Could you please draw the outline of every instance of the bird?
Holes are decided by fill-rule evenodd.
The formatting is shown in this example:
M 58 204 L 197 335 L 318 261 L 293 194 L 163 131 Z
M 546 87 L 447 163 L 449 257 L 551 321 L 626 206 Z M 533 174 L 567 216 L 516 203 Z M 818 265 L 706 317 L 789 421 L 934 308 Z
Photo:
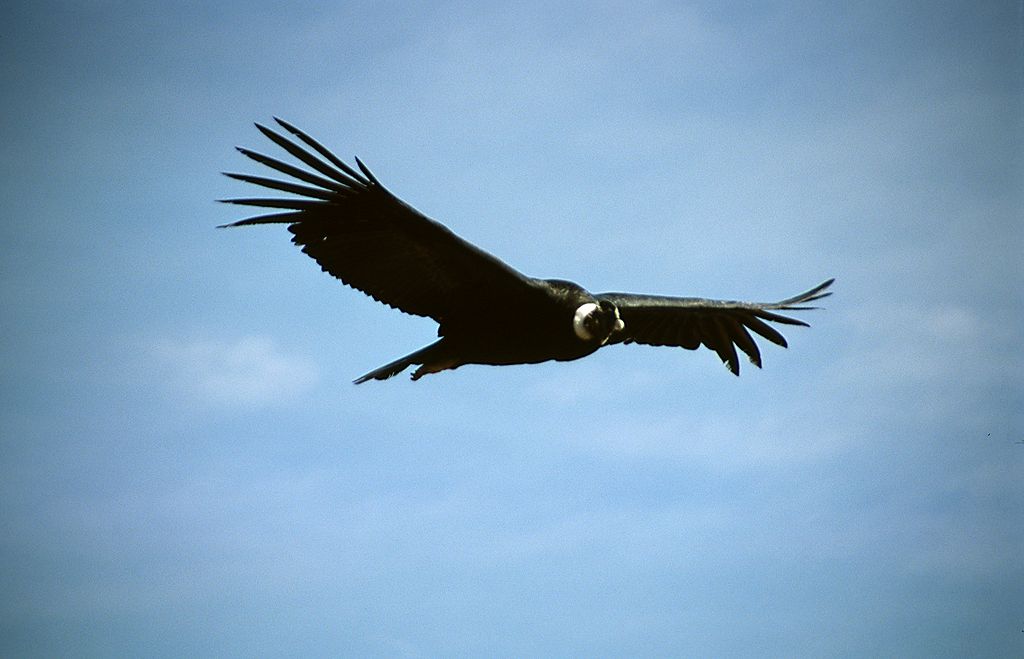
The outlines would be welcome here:
M 760 303 L 615 292 L 592 293 L 572 281 L 528 277 L 496 257 L 459 237 L 444 225 L 424 215 L 386 189 L 357 156 L 353 168 L 293 124 L 275 117 L 279 130 L 256 123 L 257 129 L 301 166 L 237 146 L 239 153 L 291 180 L 223 171 L 227 177 L 290 196 L 220 199 L 225 203 L 263 209 L 263 214 L 225 224 L 221 228 L 287 223 L 294 244 L 318 263 L 322 270 L 375 300 L 408 314 L 431 318 L 439 324 L 434 342 L 360 376 L 354 383 L 388 379 L 415 365 L 411 380 L 470 364 L 508 365 L 577 360 L 609 345 L 630 344 L 680 347 L 691 351 L 703 346 L 715 352 L 733 375 L 741 373 L 737 348 L 759 369 L 762 365 L 761 354 L 751 332 L 778 346 L 787 347 L 786 339 L 770 323 L 806 327 L 806 322 L 777 312 L 816 309 L 807 304 L 830 295 L 834 277 L 796 296 L 776 302 Z

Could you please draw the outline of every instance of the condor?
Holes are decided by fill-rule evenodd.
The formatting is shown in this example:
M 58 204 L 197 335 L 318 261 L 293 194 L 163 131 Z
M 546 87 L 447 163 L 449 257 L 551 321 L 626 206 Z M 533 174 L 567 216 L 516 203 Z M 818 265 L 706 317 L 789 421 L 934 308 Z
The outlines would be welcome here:
M 326 272 L 380 302 L 407 313 L 432 318 L 439 324 L 438 341 L 361 376 L 355 382 L 387 379 L 414 365 L 413 379 L 468 364 L 505 365 L 574 360 L 589 355 L 605 345 L 635 343 L 696 349 L 702 345 L 716 352 L 731 372 L 739 375 L 737 347 L 759 368 L 761 355 L 750 331 L 781 347 L 788 343 L 770 323 L 805 326 L 804 322 L 775 312 L 814 309 L 806 304 L 830 295 L 831 279 L 802 294 L 772 304 L 618 293 L 592 293 L 567 280 L 529 278 L 415 210 L 386 189 L 357 157 L 355 169 L 347 165 L 311 137 L 283 120 L 275 119 L 295 140 L 256 123 L 258 130 L 308 169 L 238 147 L 243 155 L 294 180 L 288 181 L 231 172 L 228 177 L 292 195 L 286 198 L 241 198 L 221 201 L 246 206 L 274 209 L 274 212 L 223 225 L 229 227 L 277 223 L 288 224 L 294 242 Z

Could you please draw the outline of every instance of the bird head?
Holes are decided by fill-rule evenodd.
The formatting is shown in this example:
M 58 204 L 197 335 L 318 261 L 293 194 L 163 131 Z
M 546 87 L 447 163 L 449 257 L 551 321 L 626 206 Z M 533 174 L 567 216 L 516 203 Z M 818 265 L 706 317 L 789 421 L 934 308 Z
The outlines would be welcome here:
M 597 342 L 601 345 L 607 342 L 613 332 L 621 331 L 625 326 L 615 305 L 610 302 L 603 300 L 599 302 L 588 302 L 581 305 L 575 311 L 573 322 L 573 328 L 576 335 L 582 340 L 588 342 Z

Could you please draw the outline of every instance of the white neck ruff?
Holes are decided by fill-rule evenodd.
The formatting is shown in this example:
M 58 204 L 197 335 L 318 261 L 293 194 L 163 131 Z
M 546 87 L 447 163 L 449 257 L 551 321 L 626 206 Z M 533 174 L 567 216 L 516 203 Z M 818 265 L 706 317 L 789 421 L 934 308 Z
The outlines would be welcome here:
M 590 341 L 595 338 L 591 332 L 586 328 L 586 319 L 599 308 L 597 304 L 589 302 L 578 307 L 574 314 L 573 327 L 575 334 L 581 339 L 585 341 Z

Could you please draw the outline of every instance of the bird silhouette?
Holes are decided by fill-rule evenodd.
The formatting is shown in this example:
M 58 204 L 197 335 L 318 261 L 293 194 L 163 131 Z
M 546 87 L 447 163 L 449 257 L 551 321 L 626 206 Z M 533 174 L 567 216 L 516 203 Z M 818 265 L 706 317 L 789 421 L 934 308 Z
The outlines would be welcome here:
M 740 374 L 737 347 L 759 368 L 762 356 L 751 332 L 776 345 L 787 347 L 786 339 L 770 323 L 804 327 L 807 323 L 776 312 L 814 309 L 806 304 L 830 295 L 832 278 L 801 294 L 776 302 L 758 303 L 612 292 L 595 294 L 568 280 L 530 278 L 424 215 L 387 190 L 357 157 L 353 169 L 300 129 L 280 119 L 274 119 L 292 138 L 256 123 L 262 133 L 306 168 L 238 147 L 243 155 L 293 180 L 283 180 L 237 173 L 224 173 L 231 178 L 291 195 L 283 198 L 234 198 L 222 202 L 274 210 L 265 214 L 222 225 L 226 227 L 286 223 L 295 243 L 329 274 L 378 301 L 403 312 L 432 318 L 439 324 L 437 341 L 359 377 L 355 383 L 387 379 L 414 365 L 413 379 L 468 364 L 504 365 L 576 360 L 608 345 L 634 343 L 695 349 L 702 345 L 714 351 L 733 374 Z

